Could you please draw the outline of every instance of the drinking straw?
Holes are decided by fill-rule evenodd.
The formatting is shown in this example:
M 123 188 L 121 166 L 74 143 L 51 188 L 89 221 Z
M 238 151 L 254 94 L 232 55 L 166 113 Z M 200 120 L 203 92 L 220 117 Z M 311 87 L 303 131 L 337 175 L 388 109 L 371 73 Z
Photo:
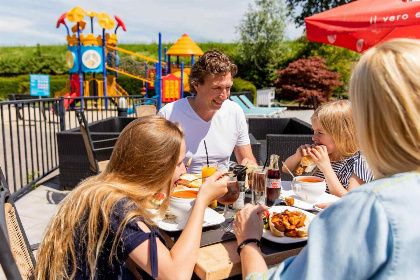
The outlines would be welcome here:
M 295 178 L 295 177 L 292 172 L 291 172 L 287 166 L 284 162 L 283 160 L 282 163 L 293 178 Z
M 262 170 L 264 171 L 268 162 L 269 158 L 267 157 Z
M 208 149 L 207 151 L 206 141 L 204 139 L 205 152 L 206 152 L 207 166 L 209 166 Z

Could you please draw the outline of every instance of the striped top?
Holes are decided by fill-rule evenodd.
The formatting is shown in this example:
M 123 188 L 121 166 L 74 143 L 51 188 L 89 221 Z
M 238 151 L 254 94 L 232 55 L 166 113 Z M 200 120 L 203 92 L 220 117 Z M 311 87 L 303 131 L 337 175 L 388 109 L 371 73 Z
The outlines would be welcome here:
M 331 162 L 332 167 L 340 182 L 346 190 L 349 185 L 349 178 L 353 173 L 359 178 L 363 181 L 367 183 L 374 180 L 373 174 L 370 169 L 366 160 L 360 152 L 361 151 L 357 151 L 356 153 L 349 157 L 343 160 Z M 311 172 L 311 175 L 323 178 L 325 179 L 323 172 L 318 169 L 318 167 L 314 167 L 316 168 Z M 326 192 L 329 193 L 328 184 L 327 186 Z

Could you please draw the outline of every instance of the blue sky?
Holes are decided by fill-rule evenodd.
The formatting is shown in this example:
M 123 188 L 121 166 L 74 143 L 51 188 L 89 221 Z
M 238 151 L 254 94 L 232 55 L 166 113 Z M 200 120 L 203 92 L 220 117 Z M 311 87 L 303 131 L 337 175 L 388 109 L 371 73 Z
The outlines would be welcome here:
M 74 6 L 79 6 L 85 10 L 91 10 L 97 12 L 107 12 L 112 18 L 115 14 L 123 20 L 127 28 L 127 32 L 118 29 L 119 43 L 145 43 L 158 42 L 158 32 L 162 33 L 163 42 L 174 42 L 186 32 L 195 42 L 235 42 L 238 38 L 236 28 L 239 24 L 250 3 L 254 4 L 254 0 L 141 0 L 98 0 L 82 1 L 60 0 L 9 0 L 0 2 L 0 46 L 32 46 L 37 44 L 48 45 L 65 44 L 66 31 L 64 27 L 56 28 L 56 23 L 61 14 L 71 10 Z M 296 29 L 293 23 L 288 23 L 286 31 L 287 38 L 294 39 L 302 35 L 303 28 Z M 94 24 L 95 34 L 99 34 L 98 25 Z

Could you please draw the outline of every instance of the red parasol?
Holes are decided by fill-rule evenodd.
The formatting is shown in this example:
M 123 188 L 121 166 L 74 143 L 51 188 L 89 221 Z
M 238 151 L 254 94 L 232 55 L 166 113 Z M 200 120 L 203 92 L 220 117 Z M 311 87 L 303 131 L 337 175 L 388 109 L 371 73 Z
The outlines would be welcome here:
M 311 41 L 325 43 L 347 48 L 359 52 L 363 52 L 373 46 L 391 39 L 398 38 L 415 38 L 420 39 L 420 0 L 360 0 L 305 18 L 307 33 L 307 39 Z

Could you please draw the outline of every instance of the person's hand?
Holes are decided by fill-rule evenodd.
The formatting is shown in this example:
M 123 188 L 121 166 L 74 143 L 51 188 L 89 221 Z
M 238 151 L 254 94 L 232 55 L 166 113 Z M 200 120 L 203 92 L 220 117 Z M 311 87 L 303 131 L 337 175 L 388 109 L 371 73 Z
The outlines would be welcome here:
M 197 200 L 203 200 L 207 206 L 209 204 L 218 198 L 222 196 L 227 193 L 227 184 L 229 180 L 229 176 L 225 175 L 223 176 L 221 175 L 225 173 L 221 170 L 217 170 L 212 176 L 208 177 L 205 181 L 201 186 L 197 195 Z
M 322 145 L 318 145 L 313 148 L 309 151 L 309 155 L 311 155 L 313 160 L 321 171 L 325 173 L 325 170 L 327 170 L 327 168 L 331 168 L 331 163 L 328 152 L 326 146 Z
M 334 203 L 333 202 L 329 202 L 327 203 L 323 203 L 315 204 L 315 206 L 320 208 L 323 209 L 324 209 L 330 205 Z
M 240 164 L 244 166 L 250 165 L 254 165 L 257 166 L 258 164 L 253 160 L 248 158 L 244 158 L 241 162 Z
M 314 146 L 315 145 L 308 144 L 304 144 L 306 145 L 302 145 L 297 149 L 296 154 L 300 159 L 303 157 L 308 155 L 310 151 Z
M 244 208 L 237 212 L 235 220 L 233 224 L 233 229 L 235 233 L 237 239 L 238 245 L 242 243 L 245 239 L 251 238 L 255 238 L 259 240 L 261 239 L 263 230 L 263 226 L 262 213 L 269 208 L 267 206 L 246 204 Z

